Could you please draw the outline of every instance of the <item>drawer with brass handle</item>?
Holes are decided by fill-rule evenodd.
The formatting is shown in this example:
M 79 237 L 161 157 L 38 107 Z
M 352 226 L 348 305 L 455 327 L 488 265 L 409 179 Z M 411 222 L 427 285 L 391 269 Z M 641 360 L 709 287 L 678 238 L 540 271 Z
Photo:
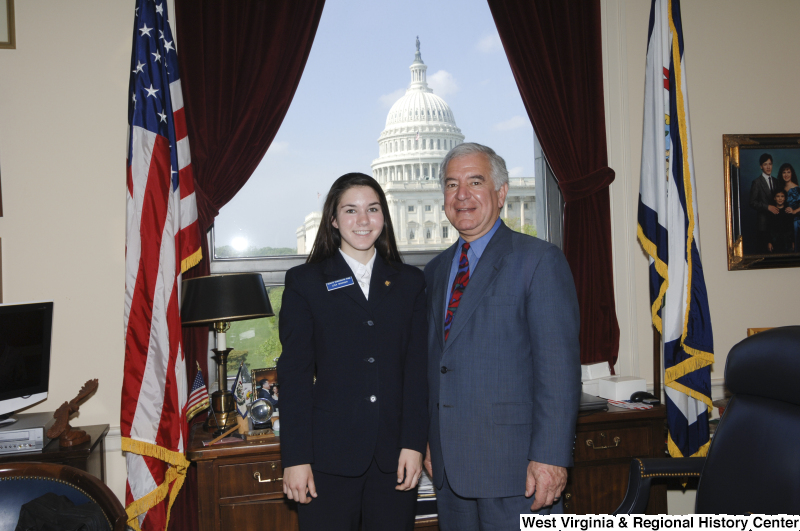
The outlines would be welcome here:
M 220 497 L 227 498 L 272 493 L 282 493 L 283 470 L 280 461 L 267 461 L 259 462 L 253 462 L 224 465 L 219 466 L 219 475 Z
M 647 455 L 652 444 L 649 429 L 645 427 L 636 427 L 584 432 L 577 433 L 574 457 L 576 461 L 591 461 Z

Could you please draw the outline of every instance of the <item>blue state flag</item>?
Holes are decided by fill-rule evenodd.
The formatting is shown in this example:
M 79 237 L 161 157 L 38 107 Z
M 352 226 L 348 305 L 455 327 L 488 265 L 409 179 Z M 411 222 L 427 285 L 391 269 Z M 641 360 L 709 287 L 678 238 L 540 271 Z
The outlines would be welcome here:
M 710 367 L 713 362 L 713 339 L 707 293 L 701 265 L 695 178 L 693 163 L 683 39 L 679 0 L 652 0 L 649 22 L 640 191 L 638 210 L 638 238 L 649 257 L 649 269 L 652 322 L 661 334 L 664 358 L 664 380 L 669 431 L 668 448 L 673 457 L 705 456 L 710 442 L 708 423 L 711 406 Z

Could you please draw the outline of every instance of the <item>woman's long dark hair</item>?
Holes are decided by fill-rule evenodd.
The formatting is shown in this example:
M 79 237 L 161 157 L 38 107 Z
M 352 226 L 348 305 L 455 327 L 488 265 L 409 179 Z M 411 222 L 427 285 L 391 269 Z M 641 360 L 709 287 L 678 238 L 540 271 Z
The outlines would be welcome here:
M 785 181 L 783 181 L 782 175 L 785 169 L 789 169 L 791 173 L 791 182 L 798 184 L 798 178 L 794 168 L 790 163 L 785 163 L 780 166 L 778 173 L 778 178 L 779 182 L 780 182 L 786 186 Z
M 375 242 L 375 247 L 380 256 L 387 262 L 398 262 L 402 261 L 397 247 L 387 202 L 384 192 L 375 179 L 362 173 L 348 173 L 338 178 L 333 184 L 327 196 L 323 209 L 321 223 L 312 249 L 306 263 L 318 263 L 336 254 L 341 246 L 341 236 L 339 230 L 332 226 L 342 196 L 349 188 L 361 186 L 369 187 L 374 190 L 379 200 L 384 219 L 383 229 Z

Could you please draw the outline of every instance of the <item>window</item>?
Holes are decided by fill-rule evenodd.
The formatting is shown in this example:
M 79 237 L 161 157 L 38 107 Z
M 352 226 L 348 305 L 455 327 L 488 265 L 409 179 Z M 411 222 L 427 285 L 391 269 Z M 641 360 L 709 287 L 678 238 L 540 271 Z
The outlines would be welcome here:
M 479 135 L 506 160 L 513 179 L 535 179 L 536 202 L 526 212 L 522 226 L 534 225 L 540 236 L 559 244 L 563 204 L 559 190 L 530 127 L 508 129 L 515 116 L 527 116 L 497 35 L 488 5 L 482 0 L 464 0 L 463 12 L 476 32 L 464 32 L 453 23 L 449 6 L 422 0 L 380 4 L 379 8 L 365 0 L 331 0 L 326 4 L 313 47 L 291 107 L 265 158 L 241 192 L 221 210 L 210 237 L 212 274 L 257 270 L 263 275 L 277 314 L 286 269 L 304 262 L 311 247 L 327 191 L 335 178 L 349 171 L 370 172 L 370 165 L 377 156 L 390 153 L 397 157 L 392 164 L 374 169 L 372 174 L 395 187 L 425 176 L 435 180 L 437 169 L 421 174 L 421 164 L 427 166 L 434 153 L 424 153 L 425 159 L 404 161 L 401 152 L 422 149 L 434 150 L 434 140 L 417 137 L 432 130 L 422 130 L 417 122 L 425 115 L 454 121 L 468 139 Z M 391 120 L 410 122 L 402 131 L 407 136 L 398 142 L 396 136 L 382 137 L 390 108 L 408 88 L 410 79 L 408 67 L 414 59 L 414 34 L 405 42 L 388 39 L 384 28 L 363 18 L 377 8 L 398 27 L 419 27 L 422 60 L 428 66 L 427 81 L 434 94 L 450 104 L 454 96 L 435 82 L 434 73 L 445 70 L 461 88 L 458 106 L 421 115 L 418 108 L 393 113 Z M 232 348 L 245 351 L 251 369 L 263 364 L 260 352 L 274 352 L 265 343 L 276 346 L 277 317 L 256 321 L 242 321 L 242 330 L 234 329 L 228 335 Z M 447 223 L 444 205 L 440 203 L 439 225 L 425 228 L 425 241 L 441 232 L 442 241 L 458 237 Z M 401 248 L 405 262 L 422 267 L 439 251 L 408 251 Z M 416 241 L 419 225 L 402 227 L 399 219 L 393 219 L 397 236 L 406 234 L 409 240 L 432 247 L 432 242 Z M 342 57 L 360 66 L 345 77 L 331 75 L 331 65 L 339 64 Z M 399 203 L 394 211 L 401 219 L 418 221 L 414 205 Z M 459 137 L 442 138 L 435 141 L 435 149 L 449 150 L 459 144 Z M 468 91 L 464 87 L 477 87 L 489 77 L 493 82 L 490 101 L 486 91 Z M 498 45 L 476 51 L 477 42 L 485 37 Z M 444 49 L 431 36 L 444 34 L 448 46 Z M 297 235 L 301 228 L 308 228 L 308 238 L 301 243 Z M 422 186 L 438 187 L 438 182 L 423 181 Z M 238 366 L 233 360 L 227 366 L 234 372 Z M 434 206 L 425 204 L 425 212 L 433 212 Z M 260 325 L 251 330 L 253 322 L 273 323 Z M 443 131 L 446 137 L 453 136 L 452 131 Z M 490 107 L 491 114 L 479 112 Z

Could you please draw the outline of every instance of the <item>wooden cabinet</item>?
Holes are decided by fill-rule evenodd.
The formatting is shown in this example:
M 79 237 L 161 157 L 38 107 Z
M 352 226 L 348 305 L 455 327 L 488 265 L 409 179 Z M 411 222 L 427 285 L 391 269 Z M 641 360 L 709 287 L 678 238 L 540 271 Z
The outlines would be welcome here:
M 193 432 L 187 457 L 198 466 L 198 494 L 200 530 L 207 531 L 229 529 L 251 529 L 257 524 L 258 529 L 281 531 L 294 531 L 299 529 L 295 504 L 284 498 L 282 481 L 283 473 L 280 457 L 280 438 L 276 437 L 259 441 L 239 442 L 205 447 L 202 442 L 211 440 L 212 435 L 198 428 Z
M 663 405 L 642 411 L 629 410 L 609 406 L 609 412 L 598 412 L 580 417 L 577 426 L 574 456 L 575 467 L 571 470 L 564 494 L 565 512 L 577 514 L 609 514 L 619 506 L 626 492 L 631 459 L 635 457 L 666 457 L 665 409 Z M 666 514 L 666 485 L 653 485 L 647 511 L 648 514 Z
M 74 428 L 83 430 L 90 436 L 90 440 L 78 445 L 70 447 L 60 447 L 58 439 L 51 440 L 41 452 L 14 454 L 4 454 L 0 459 L 0 463 L 15 462 L 26 462 L 30 461 L 63 464 L 77 468 L 93 475 L 105 483 L 106 479 L 105 454 L 105 438 L 109 430 L 109 424 L 85 426 Z

